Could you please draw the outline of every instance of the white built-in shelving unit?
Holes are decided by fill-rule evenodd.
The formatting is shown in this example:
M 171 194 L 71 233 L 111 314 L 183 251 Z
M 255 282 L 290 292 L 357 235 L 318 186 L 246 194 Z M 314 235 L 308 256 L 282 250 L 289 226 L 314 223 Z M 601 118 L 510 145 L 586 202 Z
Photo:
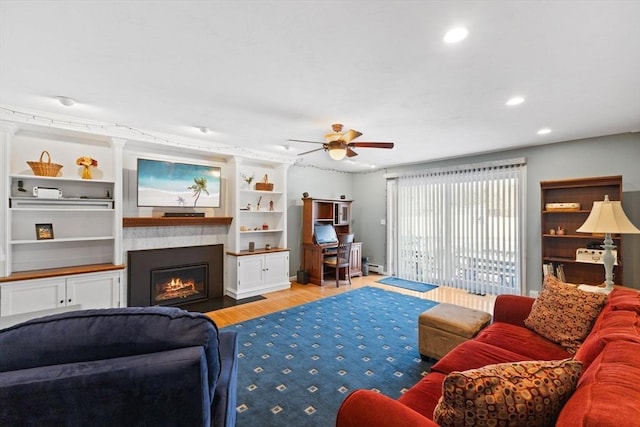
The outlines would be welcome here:
M 19 315 L 64 307 L 101 308 L 119 306 L 123 268 L 121 256 L 122 218 L 120 205 L 117 201 L 121 191 L 121 176 L 120 169 L 123 141 L 76 132 L 55 130 L 28 125 L 2 126 L 1 135 L 3 146 L 2 185 L 7 196 L 1 204 L 6 226 L 2 231 L 2 251 L 5 255 L 0 280 L 0 317 Z M 42 161 L 63 165 L 56 176 L 39 176 L 34 174 L 27 162 L 40 160 L 44 150 L 49 154 L 42 156 Z M 87 155 L 99 161 L 93 171 L 93 179 L 81 179 L 81 166 L 76 165 L 76 158 Z M 37 228 L 44 224 L 52 230 L 52 235 L 38 235 Z M 49 189 L 53 194 L 44 197 L 33 189 Z
M 289 250 L 286 246 L 287 238 L 286 226 L 287 222 L 286 210 L 287 206 L 286 177 L 288 165 L 236 158 L 231 163 L 233 170 L 230 180 L 233 193 L 232 202 L 234 220 L 231 227 L 230 245 L 227 249 L 227 261 L 226 266 L 229 278 L 226 293 L 233 298 L 240 299 L 290 287 L 289 274 Z M 273 186 L 272 191 L 256 190 L 256 182 L 263 182 L 265 175 Z M 251 184 L 245 181 L 244 177 L 253 177 Z

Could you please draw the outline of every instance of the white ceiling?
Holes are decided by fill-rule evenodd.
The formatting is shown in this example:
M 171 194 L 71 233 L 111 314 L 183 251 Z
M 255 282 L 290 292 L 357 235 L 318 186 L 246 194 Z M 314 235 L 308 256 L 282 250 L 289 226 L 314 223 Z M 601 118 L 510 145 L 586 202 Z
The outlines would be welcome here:
M 395 141 L 394 150 L 359 148 L 355 164 L 331 161 L 322 151 L 304 156 L 303 163 L 350 171 L 432 160 L 581 138 L 640 130 L 640 1 L 357 1 L 310 0 L 306 1 L 111 1 L 40 1 L 0 0 L 0 103 L 5 107 L 48 112 L 195 139 L 204 144 L 224 144 L 281 155 L 288 138 L 322 141 L 333 122 L 365 133 L 355 141 Z M 469 28 L 469 38 L 453 46 L 442 42 L 443 33 L 456 24 Z M 64 95 L 79 100 L 73 108 L 59 106 L 51 96 Z M 316 148 L 313 144 L 291 143 L 290 155 Z M 522 95 L 527 101 L 514 108 L 504 104 L 513 95 Z M 545 126 L 553 131 L 544 137 L 535 133 Z M 213 130 L 205 136 L 195 128 L 201 125 Z

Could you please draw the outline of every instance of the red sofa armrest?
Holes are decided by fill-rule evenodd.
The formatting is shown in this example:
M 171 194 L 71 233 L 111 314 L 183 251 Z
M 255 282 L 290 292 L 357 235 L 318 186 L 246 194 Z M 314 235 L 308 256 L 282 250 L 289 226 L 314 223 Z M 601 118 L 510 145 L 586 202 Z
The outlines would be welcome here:
M 524 320 L 528 317 L 535 299 L 531 297 L 514 295 L 498 295 L 495 302 L 493 321 L 512 324 L 518 326 L 525 327 Z
M 343 402 L 337 414 L 336 427 L 396 427 L 400 426 L 407 427 L 438 427 L 436 423 L 394 399 L 379 393 L 369 390 L 361 390 L 353 391 Z

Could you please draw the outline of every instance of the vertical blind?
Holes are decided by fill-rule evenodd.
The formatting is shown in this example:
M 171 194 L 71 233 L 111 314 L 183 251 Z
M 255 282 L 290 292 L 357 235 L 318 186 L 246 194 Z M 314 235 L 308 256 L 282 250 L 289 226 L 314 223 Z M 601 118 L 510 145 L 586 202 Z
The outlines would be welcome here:
M 523 261 L 523 201 L 522 178 L 526 166 L 524 160 L 495 165 L 480 165 L 452 170 L 428 171 L 394 177 L 396 181 L 394 227 L 396 240 L 391 246 L 395 248 L 396 275 L 406 279 L 461 288 L 473 293 L 482 294 L 520 293 Z

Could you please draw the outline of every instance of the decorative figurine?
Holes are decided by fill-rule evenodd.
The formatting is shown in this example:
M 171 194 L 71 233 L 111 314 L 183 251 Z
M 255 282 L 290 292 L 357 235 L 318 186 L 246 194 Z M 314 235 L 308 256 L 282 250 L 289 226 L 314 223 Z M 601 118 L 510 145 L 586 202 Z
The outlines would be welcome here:
M 92 174 L 91 167 L 98 167 L 98 161 L 92 158 L 87 156 L 82 156 L 84 157 L 80 157 L 76 160 L 76 164 L 83 167 L 81 175 L 82 179 L 92 179 Z

